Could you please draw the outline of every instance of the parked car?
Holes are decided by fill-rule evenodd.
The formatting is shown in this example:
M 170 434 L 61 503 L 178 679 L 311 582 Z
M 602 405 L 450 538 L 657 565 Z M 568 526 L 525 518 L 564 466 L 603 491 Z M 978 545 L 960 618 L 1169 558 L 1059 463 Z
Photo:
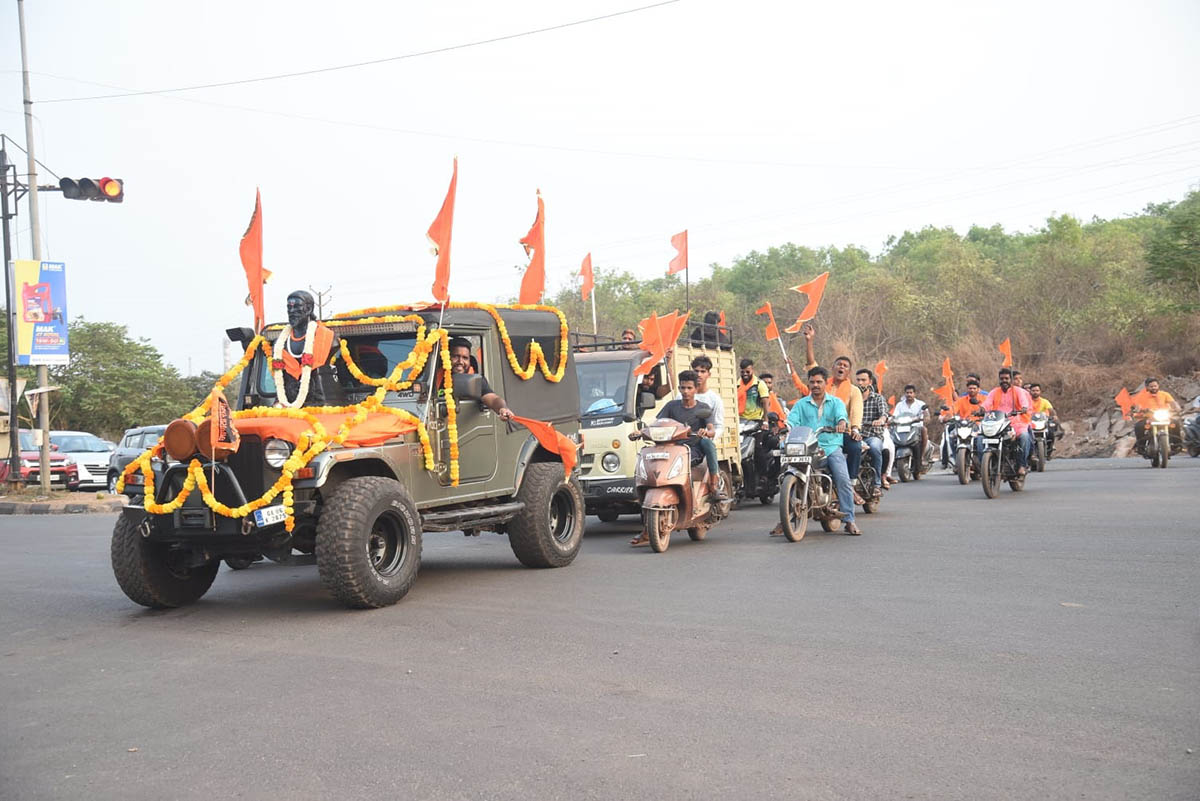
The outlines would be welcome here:
M 108 472 L 111 453 L 104 441 L 95 435 L 87 432 L 75 431 L 50 431 L 50 440 L 57 452 L 72 457 L 78 468 L 80 489 L 92 489 L 107 487 L 106 477 Z
M 36 484 L 40 482 L 40 450 L 32 430 L 20 430 L 19 435 L 21 480 L 27 484 Z M 50 455 L 51 486 L 73 490 L 79 488 L 79 471 L 73 457 L 53 451 Z M 10 468 L 9 460 L 5 459 L 0 464 L 0 482 L 6 482 L 9 476 Z
M 115 494 L 118 478 L 127 466 L 149 448 L 155 445 L 166 429 L 165 424 L 128 429 L 109 458 L 106 484 L 109 491 Z M 140 472 L 136 472 L 127 480 L 124 494 L 131 497 L 139 497 L 143 494 L 142 489 L 144 479 Z M 156 458 L 152 462 L 152 468 L 156 477 L 162 474 L 162 462 Z

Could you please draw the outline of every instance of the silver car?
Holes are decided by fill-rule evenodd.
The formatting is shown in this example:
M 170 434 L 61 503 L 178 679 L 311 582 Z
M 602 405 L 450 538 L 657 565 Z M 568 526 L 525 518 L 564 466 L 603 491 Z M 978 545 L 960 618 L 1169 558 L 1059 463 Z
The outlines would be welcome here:
M 79 474 L 79 489 L 107 489 L 107 475 L 111 452 L 108 445 L 97 436 L 91 433 L 79 431 L 50 431 L 50 443 L 58 453 L 70 456 L 77 463 Z

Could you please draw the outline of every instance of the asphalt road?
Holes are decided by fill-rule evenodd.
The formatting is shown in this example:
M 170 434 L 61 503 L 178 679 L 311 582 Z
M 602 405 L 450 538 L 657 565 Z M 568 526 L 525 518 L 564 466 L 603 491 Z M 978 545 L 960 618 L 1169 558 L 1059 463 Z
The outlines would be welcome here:
M 1054 462 L 1021 492 L 986 501 L 977 483 L 965 489 L 944 475 L 890 491 L 878 516 L 862 517 L 864 537 L 817 533 L 794 545 L 765 535 L 776 519 L 775 506 L 743 508 L 699 543 L 676 539 L 662 556 L 627 547 L 634 520 L 605 525 L 591 518 L 583 552 L 571 568 L 543 571 L 520 568 L 502 537 L 429 534 L 414 591 L 397 607 L 369 612 L 344 611 L 324 594 L 314 566 L 259 564 L 237 574 L 223 569 L 209 595 L 191 608 L 155 613 L 129 603 L 111 577 L 107 551 L 114 516 L 0 518 L 0 799 L 30 799 L 686 798 L 891 799 L 1194 799 L 1200 797 L 1200 526 L 1195 522 L 1200 461 L 1182 458 L 1162 472 L 1135 460 Z

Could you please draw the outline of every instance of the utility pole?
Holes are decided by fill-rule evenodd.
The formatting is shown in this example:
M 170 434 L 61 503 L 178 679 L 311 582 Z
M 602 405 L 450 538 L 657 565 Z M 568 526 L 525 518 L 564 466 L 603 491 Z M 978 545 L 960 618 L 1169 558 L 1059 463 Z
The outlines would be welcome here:
M 308 285 L 310 290 L 316 297 L 317 307 L 317 315 L 318 319 L 324 319 L 324 306 L 327 302 L 331 302 L 332 296 L 331 291 L 333 286 L 329 286 L 323 291 L 315 289 L 312 285 Z
M 8 347 L 8 368 L 7 366 L 10 437 L 9 483 L 15 486 L 21 483 L 17 380 L 16 371 L 17 352 L 14 321 L 16 303 L 10 264 L 12 258 L 10 224 L 10 218 L 15 215 L 15 210 L 10 214 L 8 193 L 9 189 L 8 172 L 10 168 L 7 151 L 4 147 L 5 138 L 0 136 L 0 213 L 3 232 L 3 268 L 5 272 L 6 307 L 6 320 Z
M 22 69 L 23 101 L 25 122 L 29 201 L 33 260 L 41 262 L 40 225 L 34 135 L 24 11 L 24 0 L 17 0 Z M 39 458 L 39 474 L 41 491 L 46 494 L 50 488 L 50 472 L 49 457 L 50 451 L 49 428 L 49 394 L 44 392 L 38 407 L 38 421 L 42 434 Z M 37 365 L 38 388 L 44 390 L 48 385 L 48 368 L 44 365 Z

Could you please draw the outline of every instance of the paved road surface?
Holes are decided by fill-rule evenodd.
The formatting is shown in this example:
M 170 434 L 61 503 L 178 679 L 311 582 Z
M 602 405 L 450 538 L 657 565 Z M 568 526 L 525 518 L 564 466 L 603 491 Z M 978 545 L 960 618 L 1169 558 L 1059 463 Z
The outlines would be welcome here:
M 942 475 L 893 490 L 861 538 L 815 533 L 798 545 L 767 537 L 775 507 L 741 510 L 700 544 L 677 540 L 663 556 L 625 546 L 635 524 L 592 525 L 577 563 L 561 571 L 532 571 L 518 567 L 503 538 L 432 534 L 426 540 L 423 571 L 412 594 L 396 608 L 369 612 L 345 611 L 326 598 L 313 566 L 258 565 L 237 574 L 224 569 L 207 597 L 191 608 L 157 613 L 134 606 L 118 591 L 107 562 L 112 516 L 1 519 L 0 541 L 0 799 L 650 798 L 925 799 L 1196 799 L 1199 795 L 1200 713 L 1200 647 L 1197 628 L 1200 460 L 1181 459 L 1163 472 L 1132 460 L 1055 462 L 1023 492 L 992 501 Z

